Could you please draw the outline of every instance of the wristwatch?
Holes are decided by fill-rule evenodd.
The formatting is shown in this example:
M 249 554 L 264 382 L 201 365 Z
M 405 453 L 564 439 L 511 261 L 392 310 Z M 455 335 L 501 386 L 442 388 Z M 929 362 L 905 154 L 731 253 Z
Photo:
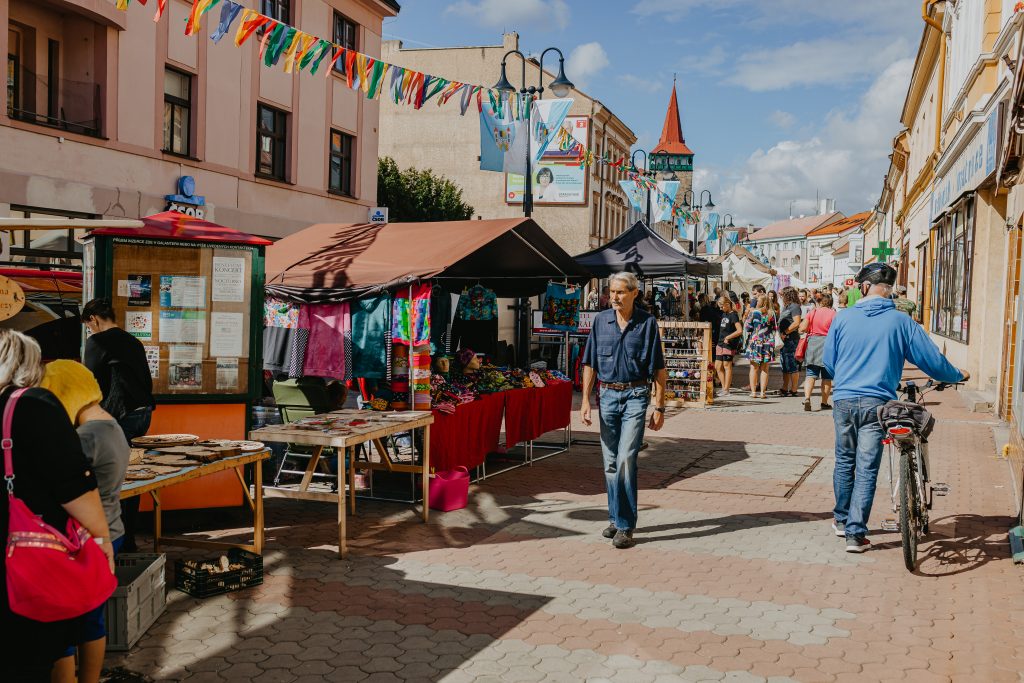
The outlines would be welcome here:
M 664 414 L 666 409 L 663 407 L 656 407 L 655 406 L 654 411 L 657 412 Z

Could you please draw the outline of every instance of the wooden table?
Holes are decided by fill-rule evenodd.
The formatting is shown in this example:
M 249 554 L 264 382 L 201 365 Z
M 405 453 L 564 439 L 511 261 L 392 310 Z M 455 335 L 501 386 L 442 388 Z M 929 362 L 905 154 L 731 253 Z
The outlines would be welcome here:
M 215 462 L 182 467 L 178 472 L 139 481 L 125 481 L 120 496 L 122 500 L 147 494 L 152 498 L 154 506 L 154 550 L 159 553 L 160 543 L 177 546 L 223 550 L 231 548 L 239 548 L 260 554 L 263 548 L 265 528 L 264 521 L 262 475 L 261 461 L 268 459 L 272 453 L 269 449 L 221 459 Z M 229 469 L 234 470 L 244 493 L 245 499 L 253 514 L 253 544 L 244 544 L 166 536 L 162 536 L 162 508 L 160 498 L 161 489 Z M 244 477 L 244 465 L 255 464 L 254 486 L 252 493 Z
M 337 498 L 338 510 L 338 538 L 339 554 L 343 559 L 347 554 L 346 529 L 346 480 L 353 491 L 347 502 L 355 514 L 355 473 L 357 469 L 420 474 L 422 479 L 422 520 L 427 523 L 429 516 L 428 496 L 430 457 L 430 426 L 435 419 L 429 411 L 380 412 L 361 410 L 339 410 L 305 419 L 337 418 L 344 421 L 361 420 L 366 423 L 349 427 L 344 433 L 296 428 L 303 420 L 287 425 L 270 425 L 250 432 L 249 439 L 265 442 L 283 442 L 292 444 L 314 446 L 313 451 L 298 489 L 268 487 L 265 493 L 266 497 L 274 497 L 332 502 Z M 424 430 L 422 461 L 420 465 L 393 462 L 381 439 L 420 428 Z M 308 490 L 323 450 L 326 446 L 338 450 L 339 485 L 337 493 Z M 355 462 L 353 448 L 362 443 L 371 443 L 381 461 Z M 350 465 L 346 470 L 346 460 Z

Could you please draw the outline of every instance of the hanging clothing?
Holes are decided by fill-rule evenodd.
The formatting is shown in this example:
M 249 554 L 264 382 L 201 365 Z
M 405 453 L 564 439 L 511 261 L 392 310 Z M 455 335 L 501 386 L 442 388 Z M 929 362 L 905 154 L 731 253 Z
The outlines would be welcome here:
M 298 327 L 299 305 L 272 297 L 266 297 L 264 304 L 264 327 L 276 327 L 294 329 Z
M 300 378 L 304 376 L 304 362 L 309 339 L 309 329 L 295 329 L 290 331 L 292 332 L 289 347 L 286 370 L 289 378 Z
M 496 320 L 498 316 L 497 303 L 497 297 L 493 291 L 478 284 L 463 292 L 459 299 L 456 309 L 456 318 L 463 320 Z
M 263 369 L 276 373 L 288 373 L 288 359 L 294 330 L 282 327 L 266 327 L 263 332 Z
M 579 326 L 579 313 L 582 306 L 582 290 L 578 287 L 554 283 L 548 283 L 542 316 L 542 321 L 545 327 L 558 330 L 576 330 Z
M 432 287 L 430 283 L 422 283 L 410 287 L 403 287 L 396 292 L 392 308 L 392 339 L 395 344 L 416 345 L 430 343 L 430 300 Z M 410 302 L 410 288 L 413 296 Z
M 453 308 L 451 295 L 447 290 L 435 285 L 432 289 L 430 301 L 430 317 L 431 325 L 430 342 L 432 355 L 444 355 L 450 352 L 450 339 Z
M 300 328 L 309 329 L 309 338 L 304 361 L 304 376 L 324 377 L 334 379 L 344 379 L 346 374 L 345 363 L 345 335 L 351 331 L 350 308 L 348 302 L 339 304 L 322 304 L 303 306 L 300 311 L 299 320 Z
M 390 330 L 391 300 L 388 294 L 351 303 L 352 347 L 352 358 L 351 371 L 354 377 L 374 379 L 384 379 L 387 374 L 387 352 L 385 342 Z

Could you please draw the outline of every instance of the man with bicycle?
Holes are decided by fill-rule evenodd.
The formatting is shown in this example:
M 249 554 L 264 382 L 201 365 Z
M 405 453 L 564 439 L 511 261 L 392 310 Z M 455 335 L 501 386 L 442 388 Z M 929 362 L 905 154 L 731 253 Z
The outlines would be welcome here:
M 866 535 L 883 449 L 883 430 L 877 415 L 878 407 L 897 398 L 896 390 L 901 379 L 905 363 L 909 362 L 936 380 L 951 383 L 966 381 L 970 374 L 951 365 L 920 325 L 897 309 L 891 297 L 897 274 L 895 269 L 884 263 L 871 263 L 860 270 L 855 279 L 863 296 L 856 304 L 838 313 L 826 339 L 823 365 L 834 378 L 835 468 L 833 482 L 836 501 L 833 528 L 837 536 L 846 537 L 847 551 L 859 553 L 871 547 Z

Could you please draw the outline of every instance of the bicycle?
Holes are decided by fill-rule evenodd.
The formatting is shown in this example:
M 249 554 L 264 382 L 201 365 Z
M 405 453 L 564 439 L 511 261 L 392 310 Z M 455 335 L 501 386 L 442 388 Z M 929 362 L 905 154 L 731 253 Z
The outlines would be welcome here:
M 948 484 L 930 481 L 928 453 L 928 442 L 921 434 L 915 421 L 906 416 L 887 421 L 883 426 L 887 436 L 883 438 L 883 444 L 888 446 L 890 492 L 893 512 L 898 515 L 898 520 L 883 520 L 882 529 L 888 531 L 900 531 L 904 563 L 908 571 L 914 572 L 917 564 L 918 544 L 922 536 L 929 532 L 929 512 L 932 508 L 935 496 L 946 496 L 950 490 Z M 907 402 L 920 405 L 921 398 L 932 391 L 942 391 L 959 383 L 935 383 L 931 380 L 922 388 L 911 380 L 897 387 L 897 392 L 904 395 Z M 898 449 L 899 471 L 894 468 L 895 454 Z

